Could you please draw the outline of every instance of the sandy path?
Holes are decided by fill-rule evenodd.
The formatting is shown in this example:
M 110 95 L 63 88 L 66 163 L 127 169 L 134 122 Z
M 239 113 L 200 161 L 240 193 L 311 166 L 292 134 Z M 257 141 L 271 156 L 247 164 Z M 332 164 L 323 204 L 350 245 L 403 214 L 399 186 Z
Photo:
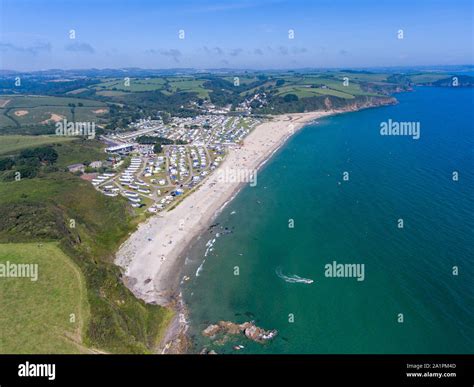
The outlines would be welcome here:
M 147 302 L 168 305 L 179 287 L 180 271 L 188 245 L 209 226 L 213 219 L 225 203 L 230 200 L 245 183 L 223 181 L 217 170 L 201 184 L 198 189 L 187 197 L 174 209 L 151 218 L 140 226 L 120 248 L 117 253 L 116 264 L 125 269 L 125 282 L 135 295 Z M 326 112 L 299 113 L 277 116 L 271 121 L 263 123 L 253 130 L 245 139 L 242 147 L 231 150 L 219 168 L 229 173 L 255 170 L 266 160 L 295 132 L 305 124 L 318 118 L 337 113 L 333 111 Z

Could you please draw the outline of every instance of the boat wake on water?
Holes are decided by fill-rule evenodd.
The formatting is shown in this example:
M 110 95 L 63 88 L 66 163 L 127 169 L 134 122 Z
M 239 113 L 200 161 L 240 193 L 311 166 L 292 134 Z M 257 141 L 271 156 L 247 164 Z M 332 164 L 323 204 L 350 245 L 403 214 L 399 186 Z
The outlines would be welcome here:
M 314 281 L 312 279 L 308 279 L 300 277 L 297 275 L 288 275 L 288 276 L 283 274 L 282 271 L 281 267 L 278 267 L 275 272 L 276 272 L 277 276 L 282 279 L 286 282 L 291 283 L 299 283 L 312 284 Z

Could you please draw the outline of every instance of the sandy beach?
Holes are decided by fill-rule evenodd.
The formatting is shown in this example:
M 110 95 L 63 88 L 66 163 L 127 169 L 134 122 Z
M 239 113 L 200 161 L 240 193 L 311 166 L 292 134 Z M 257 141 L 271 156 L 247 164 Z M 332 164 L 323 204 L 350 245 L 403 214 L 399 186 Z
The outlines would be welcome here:
M 223 179 L 222 176 L 245 175 L 245 172 L 257 170 L 289 137 L 306 124 L 319 118 L 339 113 L 333 110 L 324 112 L 298 113 L 276 116 L 270 121 L 260 124 L 246 137 L 243 146 L 232 148 L 219 168 L 176 207 L 151 218 L 141 225 L 120 248 L 116 256 L 116 264 L 124 269 L 124 281 L 136 296 L 149 303 L 164 305 L 169 305 L 174 301 L 179 290 L 180 275 L 188 245 L 210 225 L 213 219 L 225 205 L 238 191 L 246 182 Z

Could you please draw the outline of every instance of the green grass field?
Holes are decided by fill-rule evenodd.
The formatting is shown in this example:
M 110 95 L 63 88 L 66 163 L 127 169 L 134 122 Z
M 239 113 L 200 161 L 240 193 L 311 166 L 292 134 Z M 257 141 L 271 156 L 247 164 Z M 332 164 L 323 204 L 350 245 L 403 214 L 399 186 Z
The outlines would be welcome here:
M 54 147 L 58 154 L 58 159 L 56 165 L 63 168 L 69 165 L 79 163 L 88 163 L 99 160 L 105 160 L 107 156 L 103 149 L 104 145 L 95 139 L 75 139 L 71 142 L 65 142 L 57 144 Z
M 203 85 L 205 81 L 201 80 L 197 80 L 185 78 L 181 79 L 171 79 L 169 83 L 171 87 L 173 93 L 180 92 L 194 92 L 198 94 L 202 98 L 209 96 L 209 90 L 205 89 Z
M 8 100 L 8 104 L 2 105 L 2 108 L 24 108 L 47 107 L 67 107 L 69 103 L 77 104 L 82 103 L 86 107 L 92 107 L 97 108 L 106 106 L 106 104 L 99 101 L 70 97 L 43 96 L 33 95 L 0 95 L 0 100 Z
M 352 72 L 336 72 L 332 74 L 338 78 L 343 79 L 341 78 L 348 77 L 350 81 L 351 80 L 365 82 L 383 82 L 387 80 L 388 76 L 387 74 L 381 73 L 374 73 Z
M 13 109 L 8 112 L 8 116 L 13 118 L 21 125 L 43 124 L 47 124 L 49 123 L 54 124 L 57 120 L 61 120 L 65 119 L 69 121 L 90 122 L 96 122 L 98 118 L 98 114 L 94 111 L 98 111 L 102 108 L 79 107 L 75 107 L 74 112 L 74 116 L 70 107 L 50 106 L 44 107 Z M 17 112 L 24 112 L 26 111 L 29 113 L 19 116 L 14 113 Z M 58 116 L 53 119 L 52 114 Z
M 239 84 L 242 85 L 246 85 L 254 82 L 258 80 L 259 79 L 255 76 L 251 76 L 245 75 L 236 74 L 238 75 L 223 77 L 223 79 L 224 79 L 233 84 L 234 84 L 234 78 L 237 77 L 239 78 Z
M 127 94 L 126 92 L 115 90 L 99 90 L 101 91 L 96 91 L 96 94 L 103 97 L 114 97 L 123 96 Z
M 64 254 L 55 243 L 43 243 L 40 248 L 37 243 L 16 243 L 14 244 L 0 244 L 0 264 L 8 262 L 16 264 L 36 264 L 38 268 L 38 279 L 34 282 L 27 278 L 0 278 L 0 353 L 21 354 L 38 354 L 91 353 L 82 343 L 83 332 L 89 318 L 89 309 L 84 278 L 81 272 L 71 259 Z
M 316 74 L 284 76 L 281 78 L 285 80 L 284 85 L 277 88 L 277 95 L 284 96 L 288 94 L 295 94 L 300 98 L 304 98 L 316 96 L 334 96 L 347 99 L 352 99 L 357 96 L 375 96 L 378 94 L 369 93 L 361 89 L 360 82 L 364 82 L 369 80 L 375 82 L 387 78 L 378 74 L 365 74 L 339 73 L 331 73 L 330 76 L 321 76 Z M 348 83 L 346 87 L 344 84 L 344 78 L 348 77 Z M 327 88 L 321 88 L 322 84 Z
M 308 97 L 330 95 L 335 96 L 347 99 L 353 99 L 354 95 L 340 91 L 328 88 L 324 89 L 318 87 L 318 88 L 290 86 L 280 88 L 280 91 L 276 94 L 283 96 L 290 94 L 295 94 L 300 98 L 304 98 Z
M 46 145 L 55 144 L 60 144 L 69 142 L 75 139 L 71 137 L 49 136 L 32 136 L 10 135 L 6 135 L 4 136 L 0 136 L 0 155 L 9 155 L 14 154 L 24 149 Z
M 0 128 L 10 126 L 16 126 L 17 124 L 18 123 L 7 115 L 5 113 L 9 112 L 8 111 L 7 109 L 0 109 Z
M 439 80 L 444 79 L 451 77 L 451 75 L 446 73 L 419 73 L 421 74 L 416 74 L 408 76 L 409 79 L 413 82 L 417 84 L 421 84 L 435 82 Z
M 166 82 L 164 78 L 130 78 L 130 85 L 128 86 L 125 85 L 125 79 L 114 78 L 105 81 L 93 87 L 97 90 L 112 90 L 134 92 L 153 91 L 157 90 L 161 90 Z

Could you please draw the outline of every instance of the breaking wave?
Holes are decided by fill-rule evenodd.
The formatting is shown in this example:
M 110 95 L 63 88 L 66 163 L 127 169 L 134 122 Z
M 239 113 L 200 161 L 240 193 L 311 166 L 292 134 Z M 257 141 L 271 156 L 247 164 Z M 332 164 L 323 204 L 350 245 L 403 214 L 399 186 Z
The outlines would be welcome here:
M 199 277 L 201 272 L 203 269 L 204 264 L 206 260 L 204 259 L 203 261 L 196 271 L 195 276 L 198 277 Z

